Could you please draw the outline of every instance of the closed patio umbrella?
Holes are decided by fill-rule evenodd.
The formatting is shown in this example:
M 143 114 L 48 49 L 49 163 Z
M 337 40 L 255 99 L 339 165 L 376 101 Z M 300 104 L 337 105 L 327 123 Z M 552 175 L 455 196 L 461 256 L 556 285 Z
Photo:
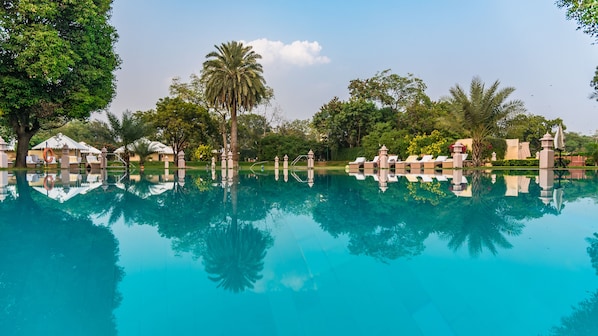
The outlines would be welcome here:
M 555 149 L 559 152 L 559 156 L 557 162 L 555 166 L 558 167 L 566 167 L 565 163 L 563 161 L 561 156 L 562 152 L 565 148 L 565 140 L 562 125 L 559 125 L 556 133 L 554 139 L 554 145 Z

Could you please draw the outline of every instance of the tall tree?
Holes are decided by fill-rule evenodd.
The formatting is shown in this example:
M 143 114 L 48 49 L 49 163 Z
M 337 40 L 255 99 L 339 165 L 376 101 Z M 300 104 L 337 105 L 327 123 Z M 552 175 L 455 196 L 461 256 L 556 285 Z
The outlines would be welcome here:
M 457 117 L 462 118 L 464 125 L 472 139 L 472 158 L 474 165 L 480 166 L 482 162 L 482 153 L 484 142 L 488 137 L 497 133 L 500 127 L 499 123 L 505 121 L 507 117 L 521 113 L 525 111 L 523 102 L 519 100 L 506 101 L 510 94 L 514 92 L 515 88 L 511 87 L 499 89 L 500 82 L 497 80 L 491 86 L 486 89 L 485 85 L 479 77 L 474 77 L 470 85 L 469 96 L 458 84 L 450 89 L 450 99 Z
M 64 124 L 67 120 L 87 118 L 91 112 L 105 108 L 112 99 L 115 89 L 113 71 L 118 67 L 120 60 L 113 50 L 117 37 L 116 31 L 109 23 L 112 6 L 112 0 L 91 0 L 69 1 L 41 0 L 28 1 L 3 1 L 0 6 L 0 121 L 11 127 L 16 135 L 18 143 L 15 167 L 25 167 L 30 138 L 41 129 Z
M 175 156 L 175 162 L 177 162 L 178 153 L 186 149 L 191 141 L 195 140 L 201 143 L 208 143 L 215 132 L 216 127 L 207 111 L 202 107 L 193 103 L 185 101 L 178 97 L 171 98 L 167 97 L 161 99 L 157 102 L 155 111 L 145 112 L 144 118 L 150 121 L 155 127 L 163 138 L 167 141 L 172 148 Z
M 359 79 L 351 80 L 348 88 L 350 92 L 351 97 L 355 99 L 364 99 L 370 101 L 378 102 L 381 106 L 390 108 L 396 113 L 405 111 L 407 107 L 426 97 L 425 92 L 426 86 L 424 82 L 410 73 L 405 77 L 390 73 L 390 69 L 377 73 L 374 77 L 363 80 Z
M 230 114 L 231 128 L 231 150 L 233 154 L 233 160 L 238 166 L 239 154 L 239 145 L 237 139 L 237 115 L 241 110 L 249 111 L 261 102 L 267 96 L 267 91 L 262 66 L 258 61 L 262 57 L 252 50 L 252 46 L 244 46 L 241 42 L 234 41 L 215 46 L 216 50 L 206 55 L 207 60 L 203 64 L 203 72 L 202 77 L 206 84 L 205 96 L 213 105 L 228 109 Z

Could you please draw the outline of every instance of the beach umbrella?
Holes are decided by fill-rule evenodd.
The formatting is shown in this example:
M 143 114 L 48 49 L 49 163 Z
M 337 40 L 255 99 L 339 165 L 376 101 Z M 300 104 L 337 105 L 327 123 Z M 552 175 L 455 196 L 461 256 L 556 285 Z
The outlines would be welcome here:
M 554 146 L 556 150 L 563 151 L 565 148 L 565 141 L 562 125 L 559 125 L 556 133 L 554 139 Z
M 555 188 L 553 192 L 553 197 L 554 205 L 558 213 L 560 213 L 563 205 L 563 189 L 561 188 Z

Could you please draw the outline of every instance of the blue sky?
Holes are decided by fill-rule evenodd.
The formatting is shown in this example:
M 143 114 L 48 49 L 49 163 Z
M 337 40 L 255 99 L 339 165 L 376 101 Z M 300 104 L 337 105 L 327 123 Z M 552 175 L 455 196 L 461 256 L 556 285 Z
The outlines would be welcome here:
M 168 87 L 173 76 L 188 80 L 190 74 L 199 72 L 207 54 L 223 42 L 238 40 L 251 44 L 263 57 L 264 77 L 276 96 L 275 104 L 286 120 L 308 119 L 335 96 L 348 99 L 347 86 L 352 79 L 373 77 L 377 72 L 387 69 L 402 76 L 412 73 L 423 80 L 428 88 L 426 92 L 434 101 L 447 96 L 451 87 L 457 84 L 467 88 L 473 77 L 478 75 L 487 85 L 499 79 L 502 85 L 515 87 L 517 91 L 510 97 L 523 100 L 529 113 L 563 119 L 569 130 L 592 135 L 598 128 L 598 103 L 587 98 L 591 92 L 589 85 L 598 62 L 598 48 L 590 37 L 577 30 L 574 22 L 565 20 L 564 10 L 557 8 L 552 0 L 531 0 L 389 1 L 381 0 L 359 1 L 269 1 L 115 0 L 112 21 L 120 35 L 117 51 L 124 62 L 117 74 L 117 95 L 109 109 L 112 113 L 152 109 L 158 99 L 168 95 Z

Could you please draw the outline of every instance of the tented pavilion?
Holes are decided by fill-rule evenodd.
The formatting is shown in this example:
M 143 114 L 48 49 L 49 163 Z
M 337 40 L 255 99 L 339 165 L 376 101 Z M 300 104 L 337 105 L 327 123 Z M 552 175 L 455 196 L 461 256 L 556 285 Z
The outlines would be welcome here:
M 174 162 L 174 152 L 171 147 L 157 141 L 151 141 L 143 138 L 136 141 L 145 141 L 149 142 L 149 147 L 155 152 L 149 156 L 145 161 L 165 161 L 165 157 L 169 162 Z M 129 151 L 131 152 L 130 161 L 139 161 L 141 158 L 137 155 L 133 155 L 135 144 L 129 144 L 128 147 Z M 114 153 L 121 155 L 124 153 L 124 146 L 121 146 L 114 151 Z
M 69 156 L 74 156 L 80 159 L 82 154 L 89 149 L 83 145 L 69 137 L 59 132 L 58 134 L 47 139 L 34 146 L 29 152 L 29 155 L 36 155 L 40 158 L 44 157 L 43 156 L 43 151 L 47 148 L 51 148 L 57 158 L 60 158 L 62 155 L 62 150 L 65 145 L 69 148 Z

